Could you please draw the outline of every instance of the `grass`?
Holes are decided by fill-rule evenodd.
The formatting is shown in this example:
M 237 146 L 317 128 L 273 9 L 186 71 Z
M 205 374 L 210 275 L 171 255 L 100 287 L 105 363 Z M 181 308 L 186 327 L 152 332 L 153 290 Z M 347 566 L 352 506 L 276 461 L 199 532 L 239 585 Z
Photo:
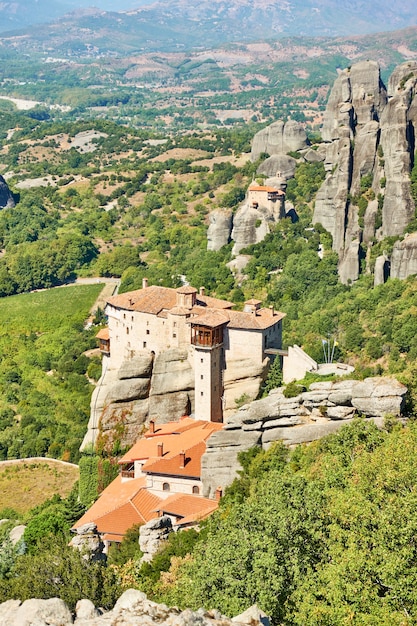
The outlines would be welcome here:
M 0 299 L 0 327 L 3 332 L 34 332 L 43 333 L 57 328 L 64 322 L 68 322 L 70 318 L 82 321 L 88 316 L 88 312 L 103 288 L 103 284 L 93 284 L 91 285 L 74 285 L 12 296 Z
M 44 460 L 36 460 L 35 462 L 23 461 L 17 464 L 5 463 L 0 463 L 0 509 L 11 508 L 22 515 L 51 497 L 56 493 L 63 497 L 67 497 L 79 476 L 78 466 L 64 465 L 51 459 Z

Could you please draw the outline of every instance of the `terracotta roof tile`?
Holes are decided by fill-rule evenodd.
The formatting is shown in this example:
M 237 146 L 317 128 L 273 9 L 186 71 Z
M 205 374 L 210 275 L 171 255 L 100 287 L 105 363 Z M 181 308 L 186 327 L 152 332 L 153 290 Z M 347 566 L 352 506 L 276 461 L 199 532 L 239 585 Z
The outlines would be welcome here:
M 161 502 L 156 509 L 160 514 L 169 514 L 182 518 L 179 524 L 184 524 L 198 521 L 206 517 L 218 508 L 218 501 L 209 499 L 200 496 L 185 494 L 174 494 Z
M 146 477 L 128 480 L 122 482 L 120 475 L 105 488 L 99 498 L 81 518 L 73 525 L 75 529 L 86 523 L 92 522 L 125 503 L 135 496 L 138 492 L 146 486 Z
M 158 444 L 163 444 L 163 458 L 168 459 L 172 458 L 179 454 L 182 450 L 187 451 L 198 443 L 206 441 L 212 433 L 222 428 L 223 424 L 188 418 L 177 422 L 172 422 L 168 424 L 156 425 L 155 433 L 148 432 L 120 459 L 119 464 L 127 463 L 137 460 L 158 460 Z
M 201 314 L 191 318 L 186 323 L 196 324 L 200 324 L 208 327 L 215 328 L 228 323 L 229 319 L 227 312 L 223 312 L 208 310 Z
M 185 460 L 184 467 L 181 467 L 181 451 L 176 455 L 170 458 L 151 459 L 145 463 L 142 469 L 144 471 L 151 474 L 156 474 L 182 476 L 199 478 L 201 474 L 201 458 L 206 449 L 205 442 L 201 442 L 190 448 L 184 450 L 185 456 Z
M 109 329 L 107 328 L 103 328 L 96 334 L 96 338 L 105 340 L 109 340 Z
M 189 285 L 186 285 L 177 289 L 176 288 L 176 292 L 180 294 L 197 294 L 197 289 Z
M 146 288 L 126 293 L 109 298 L 106 302 L 114 307 L 129 310 L 158 315 L 162 310 L 169 310 L 176 305 L 176 290 L 170 288 L 155 286 L 151 286 Z
M 258 185 L 254 184 L 256 185 L 250 185 L 249 187 L 249 191 L 259 191 L 263 192 L 276 193 L 279 195 L 285 195 L 285 194 L 282 190 L 275 188 L 277 187 L 267 186 Z

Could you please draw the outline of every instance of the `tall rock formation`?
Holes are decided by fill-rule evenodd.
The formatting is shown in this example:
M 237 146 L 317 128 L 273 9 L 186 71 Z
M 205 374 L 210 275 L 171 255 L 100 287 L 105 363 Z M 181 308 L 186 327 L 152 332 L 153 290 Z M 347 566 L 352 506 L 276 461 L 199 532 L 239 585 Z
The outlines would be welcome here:
M 251 160 L 256 161 L 262 153 L 266 153 L 271 156 L 274 155 L 283 155 L 293 151 L 298 151 L 307 147 L 308 143 L 306 132 L 302 125 L 292 119 L 286 122 L 279 120 L 268 126 L 257 133 L 253 139 L 251 151 Z
M 12 208 L 16 205 L 12 194 L 4 178 L 0 174 L 0 209 L 8 208 Z
M 391 76 L 387 90 L 381 81 L 378 63 L 371 61 L 359 63 L 341 72 L 332 89 L 325 114 L 322 133 L 326 149 L 325 167 L 327 174 L 326 179 L 317 193 L 313 221 L 322 224 L 333 236 L 333 248 L 339 255 L 339 274 L 342 282 L 347 283 L 358 278 L 363 246 L 371 245 L 373 238 L 380 239 L 387 236 L 401 235 L 414 217 L 415 207 L 411 194 L 410 175 L 414 160 L 415 142 L 415 129 L 417 122 L 417 105 L 414 98 L 417 84 L 417 62 L 407 62 L 396 69 Z

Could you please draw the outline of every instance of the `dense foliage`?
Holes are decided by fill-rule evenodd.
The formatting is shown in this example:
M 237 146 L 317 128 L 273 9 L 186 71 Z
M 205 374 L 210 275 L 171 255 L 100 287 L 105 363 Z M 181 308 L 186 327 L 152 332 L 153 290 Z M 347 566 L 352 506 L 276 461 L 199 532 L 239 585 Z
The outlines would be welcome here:
M 417 553 L 415 543 L 417 502 L 415 494 L 416 470 L 414 459 L 417 449 L 417 430 L 414 423 L 407 426 L 395 425 L 391 431 L 380 431 L 371 423 L 360 420 L 311 446 L 286 453 L 278 446 L 255 455 L 246 472 L 232 487 L 222 502 L 219 512 L 211 517 L 205 530 L 205 540 L 197 543 L 189 558 L 173 560 L 170 575 L 163 575 L 153 587 L 154 596 L 165 601 L 191 607 L 216 607 L 226 614 L 237 614 L 255 602 L 272 617 L 274 624 L 324 626 L 350 623 L 360 625 L 382 624 L 399 625 L 413 624 L 417 618 L 417 605 L 414 591 L 417 572 Z
M 0 318 L 1 322 L 0 343 L 1 358 L 0 365 L 0 388 L 1 392 L 0 413 L 0 459 L 48 455 L 66 460 L 76 461 L 79 456 L 79 447 L 85 432 L 89 414 L 89 400 L 92 388 L 85 374 L 90 360 L 82 353 L 96 344 L 94 337 L 96 330 L 84 330 L 84 322 L 90 309 L 103 285 L 94 284 L 86 286 L 76 286 L 0 299 Z

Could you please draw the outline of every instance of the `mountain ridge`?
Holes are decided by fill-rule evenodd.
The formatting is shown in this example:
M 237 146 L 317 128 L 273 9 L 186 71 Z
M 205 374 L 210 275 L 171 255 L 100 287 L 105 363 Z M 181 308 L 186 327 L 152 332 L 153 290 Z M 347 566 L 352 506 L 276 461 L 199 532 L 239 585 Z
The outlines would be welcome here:
M 169 4 L 159 1 L 153 3 L 135 2 L 136 8 L 128 8 L 131 2 L 118 3 L 118 11 L 109 11 L 109 4 L 103 0 L 93 3 L 68 1 L 52 3 L 48 0 L 39 0 L 36 4 L 37 13 L 33 14 L 33 7 L 24 0 L 19 2 L 3 3 L 0 7 L 0 19 L 7 27 L 1 27 L 0 32 L 4 33 L 12 28 L 27 27 L 32 23 L 55 20 L 55 26 L 64 26 L 68 21 L 68 11 L 93 5 L 98 6 L 98 14 L 103 21 L 114 21 L 114 15 L 118 16 L 114 25 L 119 33 L 123 30 L 127 33 L 134 31 L 143 36 L 144 45 L 153 50 L 163 46 L 172 50 L 181 47 L 208 46 L 235 41 L 245 41 L 288 36 L 343 36 L 355 34 L 365 34 L 404 28 L 417 22 L 417 6 L 411 6 L 404 0 L 397 2 L 394 9 L 389 0 L 381 0 L 371 5 L 358 1 L 352 3 L 346 0 L 337 3 L 333 0 L 294 0 L 291 4 L 283 0 L 276 2 L 269 0 L 232 0 L 227 3 L 223 0 L 203 1 L 197 6 L 188 0 L 170 0 Z M 102 23 L 86 27 L 103 27 Z

